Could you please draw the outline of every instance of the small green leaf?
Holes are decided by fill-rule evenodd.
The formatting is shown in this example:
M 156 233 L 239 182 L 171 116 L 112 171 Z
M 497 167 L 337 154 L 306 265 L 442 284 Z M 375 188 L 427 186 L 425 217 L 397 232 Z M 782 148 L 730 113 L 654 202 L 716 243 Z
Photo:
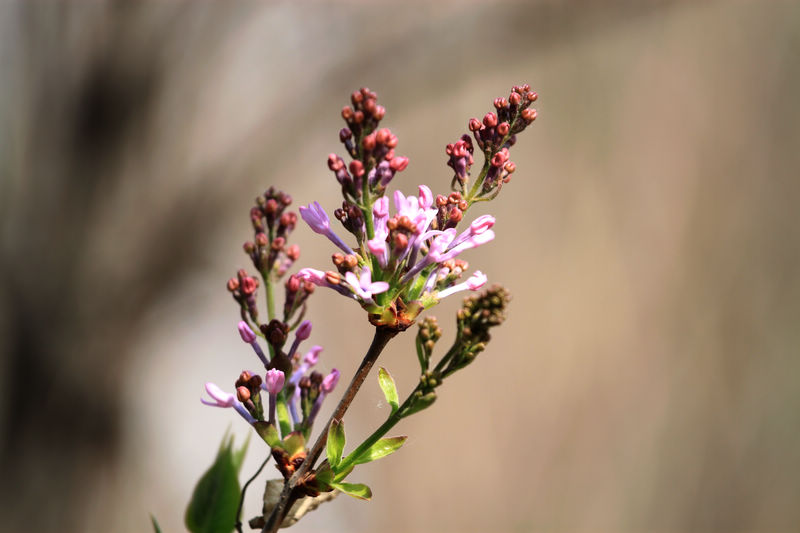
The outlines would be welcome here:
M 381 388 L 387 401 L 392 406 L 392 415 L 396 412 L 399 406 L 399 399 L 395 383 L 392 377 L 385 368 L 381 367 L 378 374 L 380 388 Z
M 301 432 L 291 432 L 283 441 L 283 447 L 290 456 L 292 456 L 301 451 L 305 449 L 305 440 Z
M 331 467 L 335 469 L 341 461 L 342 457 L 342 453 L 345 445 L 345 433 L 344 426 L 342 421 L 333 420 L 329 426 L 326 450 L 327 456 Z
M 383 438 L 378 441 L 358 457 L 355 460 L 353 464 L 361 464 L 370 462 L 382 458 L 391 454 L 398 450 L 403 445 L 407 438 L 406 436 L 396 436 L 398 437 Z
M 290 418 L 286 403 L 282 400 L 278 399 L 276 407 L 276 412 L 278 421 L 281 431 L 281 435 L 285 437 L 291 433 L 292 429 Z
M 272 424 L 265 421 L 258 421 L 253 424 L 254 428 L 259 435 L 271 448 L 275 448 L 281 444 L 281 440 L 279 436 L 277 428 Z
M 233 448 L 233 437 L 226 434 L 213 464 L 203 475 L 196 485 L 185 514 L 185 526 L 193 533 L 230 533 L 234 526 L 240 495 L 238 476 L 237 455 L 243 455 L 244 450 L 234 453 Z
M 332 483 L 331 486 L 348 495 L 363 500 L 370 500 L 372 496 L 371 489 L 366 485 L 358 483 Z
M 323 465 L 315 472 L 316 480 L 323 485 L 329 486 L 334 481 L 335 475 L 328 462 L 323 462 Z
M 154 533 L 162 533 L 161 529 L 154 515 L 151 514 L 150 516 L 152 524 L 154 529 Z

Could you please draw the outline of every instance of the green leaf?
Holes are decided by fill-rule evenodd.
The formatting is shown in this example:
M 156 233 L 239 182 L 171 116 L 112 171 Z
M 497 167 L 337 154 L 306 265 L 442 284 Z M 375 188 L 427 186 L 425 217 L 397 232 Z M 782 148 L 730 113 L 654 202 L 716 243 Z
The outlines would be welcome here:
M 301 451 L 305 449 L 305 439 L 301 432 L 291 432 L 283 441 L 283 447 L 290 456 L 292 456 Z
M 151 514 L 150 516 L 152 524 L 154 529 L 154 533 L 162 533 L 161 529 L 154 515 Z
M 383 438 L 378 441 L 358 457 L 355 460 L 353 464 L 361 464 L 370 462 L 382 458 L 391 454 L 398 450 L 403 445 L 407 438 L 406 436 L 396 436 L 398 437 Z
M 277 429 L 274 425 L 264 421 L 258 421 L 253 424 L 254 428 L 261 438 L 272 448 L 280 446 L 281 442 Z
M 332 483 L 331 486 L 348 495 L 363 500 L 370 500 L 372 496 L 371 489 L 366 485 L 358 483 Z
M 331 467 L 335 469 L 341 461 L 342 457 L 342 453 L 345 445 L 345 434 L 344 425 L 342 421 L 333 420 L 329 426 L 326 449 L 327 457 Z
M 316 479 L 318 483 L 329 486 L 334 481 L 335 475 L 328 462 L 323 462 L 323 464 L 315 473 Z
M 238 452 L 233 452 L 233 436 L 229 438 L 226 432 L 213 464 L 203 475 L 198 482 L 194 490 L 185 514 L 185 526 L 193 533 L 230 533 L 234 528 L 240 495 L 240 489 L 238 479 L 238 468 L 240 464 L 240 457 L 243 457 L 246 445 Z
M 381 388 L 387 401 L 392 406 L 392 415 L 396 412 L 399 406 L 399 399 L 395 383 L 392 377 L 385 368 L 381 367 L 378 374 L 380 388 Z
M 285 401 L 278 399 L 276 407 L 276 412 L 278 421 L 281 431 L 281 435 L 285 437 L 292 432 L 292 426 L 290 420 L 290 416 Z

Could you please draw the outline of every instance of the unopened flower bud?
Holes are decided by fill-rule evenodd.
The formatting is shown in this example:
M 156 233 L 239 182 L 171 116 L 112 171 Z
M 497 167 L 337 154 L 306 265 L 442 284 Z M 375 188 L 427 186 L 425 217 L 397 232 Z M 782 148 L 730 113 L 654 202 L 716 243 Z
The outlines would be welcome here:
M 521 114 L 521 115 L 523 119 L 524 120 L 529 123 L 535 120 L 537 116 L 537 112 L 535 109 L 527 108 L 529 109 L 524 109 Z
M 349 106 L 344 106 L 341 112 L 342 118 L 349 122 L 353 119 L 354 115 L 354 110 Z
M 481 122 L 476 118 L 471 118 L 469 122 L 469 130 L 475 132 L 481 129 Z
M 538 94 L 535 92 L 528 92 L 526 95 L 526 99 L 530 102 L 535 102 L 538 98 Z
M 297 329 L 295 335 L 297 340 L 303 340 L 308 339 L 310 335 L 312 330 L 312 323 L 308 320 L 304 320 Z
M 390 164 L 391 169 L 397 172 L 402 171 L 407 167 L 409 163 L 409 159 L 403 156 L 399 156 L 391 159 Z
M 497 133 L 502 136 L 504 136 L 509 133 L 510 128 L 509 124 L 506 122 L 502 122 L 504 123 L 500 123 L 497 127 Z
M 374 110 L 373 113 L 373 117 L 376 121 L 380 121 L 385 115 L 386 110 L 383 106 L 377 105 Z
M 352 131 L 348 128 L 345 127 L 340 130 L 339 135 L 340 141 L 343 142 L 351 138 L 352 136 Z
M 508 101 L 513 105 L 519 105 L 521 102 L 521 98 L 520 94 L 516 92 L 512 92 L 509 96 Z
M 227 290 L 231 292 L 236 291 L 239 287 L 239 283 L 238 279 L 234 278 L 230 278 L 227 283 Z
M 256 236 L 256 243 L 259 247 L 263 247 L 267 245 L 268 243 L 268 238 L 266 234 L 264 233 L 258 233 Z
M 362 143 L 363 148 L 367 151 L 371 151 L 375 148 L 376 144 L 376 135 L 377 134 L 373 133 L 368 135 L 363 138 Z M 355 171 L 352 170 L 352 163 L 351 165 L 351 170 L 355 175 Z
M 251 399 L 251 394 L 248 388 L 244 386 L 240 386 L 236 388 L 237 399 L 241 402 L 246 402 Z
M 300 247 L 296 244 L 292 244 L 286 249 L 286 253 L 287 257 L 293 261 L 296 261 L 300 256 Z
M 255 243 L 251 242 L 252 241 L 248 241 L 243 244 L 243 248 L 244 252 L 248 254 L 252 254 L 255 250 Z
M 276 369 L 272 369 L 267 371 L 264 383 L 264 387 L 270 395 L 276 395 L 283 389 L 285 381 L 285 373 Z
M 508 161 L 504 166 L 505 171 L 509 174 L 513 174 L 516 169 L 516 165 L 512 161 Z
M 483 124 L 487 127 L 493 127 L 497 125 L 497 116 L 493 113 L 490 112 L 485 115 L 483 120 Z
M 337 369 L 333 369 L 330 374 L 325 377 L 322 381 L 321 390 L 327 394 L 333 391 L 339 381 L 340 373 Z
M 349 168 L 351 173 L 356 177 L 360 177 L 364 175 L 364 169 L 363 164 L 360 160 L 355 160 L 350 163 Z
M 238 324 L 238 328 L 240 335 L 242 339 L 245 343 L 251 344 L 256 341 L 256 335 L 245 321 L 240 321 Z

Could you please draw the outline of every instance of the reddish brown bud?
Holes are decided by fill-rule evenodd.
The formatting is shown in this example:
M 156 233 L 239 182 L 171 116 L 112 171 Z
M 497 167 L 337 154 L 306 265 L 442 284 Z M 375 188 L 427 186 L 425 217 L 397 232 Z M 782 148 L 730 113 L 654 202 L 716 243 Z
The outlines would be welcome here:
M 353 121 L 357 124 L 359 124 L 363 122 L 364 118 L 364 113 L 361 111 L 356 111 L 353 115 Z
M 393 238 L 393 248 L 396 250 L 404 250 L 408 245 L 408 238 L 405 234 L 401 233 L 396 233 Z
M 383 106 L 377 105 L 373 113 L 373 117 L 376 121 L 380 121 L 385 115 L 385 109 Z
M 493 113 L 490 112 L 485 115 L 483 119 L 483 124 L 487 127 L 493 127 L 497 125 L 497 116 Z
M 237 276 L 240 280 L 246 277 L 247 277 L 247 272 L 243 269 L 239 269 L 237 272 Z
M 289 259 L 293 261 L 297 261 L 300 256 L 300 247 L 296 244 L 292 244 L 286 249 L 286 254 Z
M 521 114 L 522 118 L 527 122 L 529 123 L 535 120 L 537 113 L 535 109 L 527 108 L 529 109 L 524 109 Z
M 289 292 L 297 292 L 300 288 L 302 284 L 300 279 L 295 275 L 291 275 L 288 279 L 285 284 L 286 288 Z
M 469 122 L 469 127 L 470 131 L 474 131 L 472 132 L 479 131 L 481 128 L 481 122 L 476 118 L 471 118 Z
M 491 165 L 495 167 L 502 167 L 506 160 L 505 154 L 504 156 L 503 152 L 498 152 L 492 157 L 491 161 Z
M 252 241 L 248 241 L 243 244 L 243 248 L 244 252 L 248 254 L 252 254 L 255 250 L 255 245 Z
M 256 244 L 261 247 L 266 246 L 268 243 L 268 238 L 266 234 L 261 232 L 256 235 Z
M 508 123 L 506 122 L 502 122 L 504 123 L 500 123 L 497 127 L 497 133 L 502 136 L 504 136 L 508 134 L 510 127 Z
M 328 157 L 328 163 L 329 169 L 333 171 L 337 171 L 344 166 L 344 162 L 337 154 L 331 153 Z
M 524 84 L 520 87 L 521 91 L 527 93 L 530 89 L 530 85 L 526 83 L 527 84 Z
M 454 206 L 448 213 L 448 220 L 452 222 L 457 223 L 461 221 L 463 217 L 463 213 L 458 207 Z
M 280 251 L 283 247 L 285 243 L 285 238 L 283 237 L 276 237 L 272 243 L 271 248 L 275 251 Z
M 510 174 L 514 173 L 516 169 L 516 165 L 512 161 L 508 161 L 504 166 L 505 171 Z
M 521 98 L 520 94 L 516 92 L 512 92 L 509 96 L 508 101 L 513 105 L 519 105 L 521 102 Z
M 333 256 L 331 257 L 332 261 L 335 266 L 340 267 L 344 261 L 344 255 L 338 252 L 331 255 Z
M 528 92 L 526 95 L 526 99 L 530 102 L 535 102 L 538 98 L 538 94 L 535 92 Z
M 227 283 L 227 290 L 231 292 L 236 291 L 239 287 L 239 283 L 238 279 L 234 278 L 230 278 Z
M 354 160 L 349 164 L 350 171 L 354 176 L 359 177 L 363 176 L 364 172 L 364 168 L 362 162 L 358 160 Z
M 382 144 L 386 144 L 389 139 L 391 135 L 391 131 L 387 128 L 380 128 L 376 133 L 376 139 L 377 143 Z
M 239 386 L 236 390 L 238 400 L 241 402 L 246 402 L 250 399 L 251 395 L 249 389 L 243 386 Z
M 325 273 L 326 281 L 331 284 L 334 285 L 338 285 L 341 281 L 341 277 L 338 273 L 330 271 L 326 271 Z
M 396 147 L 398 143 L 398 139 L 396 135 L 392 134 L 391 134 L 387 140 L 385 144 L 387 146 L 390 148 L 394 148 Z
M 345 127 L 341 129 L 339 133 L 340 141 L 343 142 L 351 138 L 352 137 L 352 133 L 350 129 Z
M 250 277 L 246 277 L 241 280 L 241 289 L 242 293 L 249 296 L 255 292 L 258 286 L 258 279 Z
M 366 100 L 365 100 L 363 104 L 363 108 L 365 111 L 371 115 L 373 115 L 376 107 L 376 100 L 371 98 Z
M 504 98 L 500 97 L 499 97 L 494 100 L 494 107 L 499 110 L 500 109 L 505 108 L 508 104 L 508 103 Z
M 349 122 L 354 118 L 354 110 L 349 106 L 344 106 L 341 112 L 342 118 Z
M 371 133 L 363 138 L 362 145 L 366 151 L 371 151 L 375 148 L 376 142 L 376 133 Z
M 409 163 L 409 159 L 407 157 L 399 156 L 391 159 L 390 162 L 390 168 L 396 172 L 402 171 L 407 167 Z
M 361 91 L 356 91 L 351 94 L 351 100 L 354 106 L 356 106 L 361 103 L 364 99 L 364 93 L 363 95 Z
M 448 204 L 448 198 L 443 195 L 440 194 L 436 196 L 436 198 L 435 202 L 437 207 L 442 207 Z

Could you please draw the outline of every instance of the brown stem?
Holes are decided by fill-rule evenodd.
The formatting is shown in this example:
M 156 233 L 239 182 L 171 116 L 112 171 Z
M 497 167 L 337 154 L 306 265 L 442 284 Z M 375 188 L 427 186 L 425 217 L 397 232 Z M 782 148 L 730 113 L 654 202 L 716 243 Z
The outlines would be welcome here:
M 338 405 L 320 434 L 315 444 L 301 465 L 284 485 L 280 499 L 274 508 L 261 533 L 274 533 L 278 530 L 293 502 L 297 497 L 293 494 L 293 490 L 318 459 L 327 441 L 328 429 L 333 420 L 341 421 L 344 415 L 381 352 L 389 341 L 400 331 L 396 328 L 377 326 L 372 342 L 359 367 Z

